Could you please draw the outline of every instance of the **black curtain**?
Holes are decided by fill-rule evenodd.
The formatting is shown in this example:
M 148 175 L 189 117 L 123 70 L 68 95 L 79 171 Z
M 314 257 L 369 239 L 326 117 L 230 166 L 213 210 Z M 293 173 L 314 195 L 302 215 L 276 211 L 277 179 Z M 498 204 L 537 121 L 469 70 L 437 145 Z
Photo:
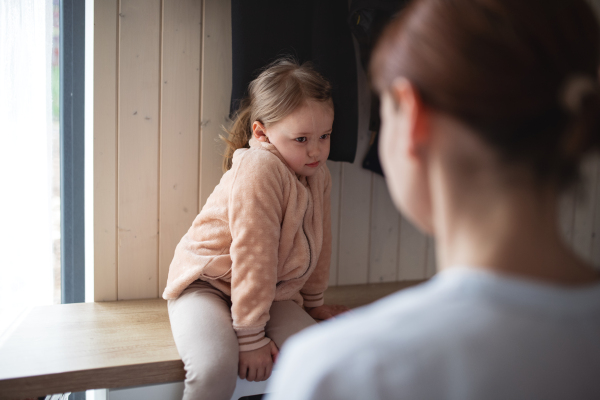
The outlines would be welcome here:
M 233 81 L 231 101 L 231 110 L 232 114 L 236 111 L 240 100 L 245 96 L 249 82 L 257 76 L 262 68 L 280 56 L 289 55 L 296 57 L 300 62 L 311 61 L 314 65 L 316 70 L 331 82 L 335 112 L 329 160 L 353 162 L 356 154 L 358 119 L 357 82 L 356 60 L 350 28 L 348 24 L 348 0 L 232 0 L 232 65 Z

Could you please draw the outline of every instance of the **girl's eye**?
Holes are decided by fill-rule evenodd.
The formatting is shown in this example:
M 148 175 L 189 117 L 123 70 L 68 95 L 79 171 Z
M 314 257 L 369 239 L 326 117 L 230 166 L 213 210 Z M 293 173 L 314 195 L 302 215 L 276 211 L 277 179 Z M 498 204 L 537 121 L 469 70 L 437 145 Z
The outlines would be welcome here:
M 305 137 L 299 137 L 295 139 L 297 142 L 302 143 L 306 142 L 307 138 Z
M 329 138 L 331 134 L 325 134 L 321 136 L 320 139 L 327 139 Z

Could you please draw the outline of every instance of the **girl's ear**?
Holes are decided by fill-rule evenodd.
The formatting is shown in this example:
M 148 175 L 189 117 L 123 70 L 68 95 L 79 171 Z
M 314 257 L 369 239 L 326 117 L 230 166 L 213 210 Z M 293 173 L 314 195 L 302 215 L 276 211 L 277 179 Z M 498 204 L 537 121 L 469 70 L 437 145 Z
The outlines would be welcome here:
M 408 150 L 410 155 L 417 156 L 423 153 L 423 152 L 429 144 L 431 138 L 431 134 L 429 130 L 429 116 L 428 111 L 417 89 L 411 82 L 404 78 L 397 78 L 392 85 L 392 95 L 396 104 L 397 104 L 405 119 L 404 123 L 408 131 Z
M 252 125 L 253 137 L 257 139 L 258 141 L 263 142 L 269 143 L 268 137 L 266 135 L 266 129 L 263 124 L 259 121 L 254 121 Z

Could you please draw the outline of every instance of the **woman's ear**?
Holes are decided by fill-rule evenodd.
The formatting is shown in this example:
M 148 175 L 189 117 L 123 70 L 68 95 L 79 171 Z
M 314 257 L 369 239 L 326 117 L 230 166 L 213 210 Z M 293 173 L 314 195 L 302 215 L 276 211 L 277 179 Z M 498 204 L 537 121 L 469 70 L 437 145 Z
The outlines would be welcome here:
M 266 129 L 263 124 L 259 121 L 254 121 L 252 125 L 253 137 L 257 139 L 258 141 L 263 142 L 269 143 L 269 139 L 266 135 Z
M 411 82 L 404 78 L 398 78 L 392 83 L 391 91 L 394 101 L 398 106 L 399 110 L 403 115 L 405 126 L 408 132 L 408 150 L 410 155 L 418 155 L 428 146 L 431 138 L 431 134 L 429 130 L 429 116 L 428 111 L 421 98 L 420 94 L 417 89 Z

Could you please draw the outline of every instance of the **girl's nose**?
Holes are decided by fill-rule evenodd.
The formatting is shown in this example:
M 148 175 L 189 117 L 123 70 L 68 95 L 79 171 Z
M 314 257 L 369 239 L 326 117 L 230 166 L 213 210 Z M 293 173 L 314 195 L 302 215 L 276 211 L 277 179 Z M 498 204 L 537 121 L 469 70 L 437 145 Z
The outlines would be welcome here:
M 308 156 L 311 157 L 318 157 L 320 154 L 320 150 L 319 143 L 317 142 L 311 142 L 308 147 Z

